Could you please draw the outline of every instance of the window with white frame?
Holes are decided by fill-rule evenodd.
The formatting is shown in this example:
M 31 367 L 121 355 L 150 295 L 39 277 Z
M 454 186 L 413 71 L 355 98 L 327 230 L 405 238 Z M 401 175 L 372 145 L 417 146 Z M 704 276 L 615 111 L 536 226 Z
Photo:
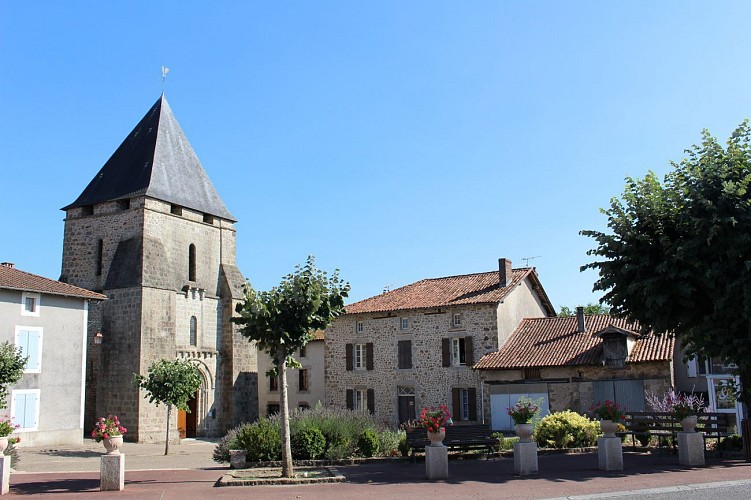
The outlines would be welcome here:
M 465 338 L 451 338 L 451 362 L 452 366 L 461 366 L 466 364 Z
M 28 358 L 24 369 L 24 373 L 41 373 L 42 347 L 43 327 L 34 327 L 16 326 L 15 333 L 15 345 L 21 349 L 21 355 Z
M 40 294 L 36 293 L 27 292 L 23 292 L 22 294 L 21 315 L 26 316 L 33 316 L 38 317 L 40 314 L 39 308 L 40 304 Z
M 409 328 L 409 318 L 405 317 L 402 317 L 400 321 L 400 326 L 401 330 L 408 330 Z
M 460 405 L 460 420 L 469 420 L 469 393 L 467 389 L 460 389 L 459 393 Z
M 355 344 L 354 349 L 354 369 L 366 369 L 366 363 L 367 355 L 366 344 Z
M 360 410 L 364 411 L 367 410 L 367 391 L 364 389 L 354 389 L 354 400 L 353 402 L 354 410 Z
M 29 390 L 14 390 L 11 394 L 11 417 L 14 423 L 21 427 L 15 432 L 34 431 L 38 429 L 39 413 L 39 407 L 40 389 L 31 389 Z
M 461 327 L 462 325 L 462 314 L 460 313 L 453 313 L 452 318 L 452 327 L 457 328 Z
M 361 321 L 357 321 L 356 324 L 356 331 L 357 333 L 361 333 L 364 332 L 364 323 Z

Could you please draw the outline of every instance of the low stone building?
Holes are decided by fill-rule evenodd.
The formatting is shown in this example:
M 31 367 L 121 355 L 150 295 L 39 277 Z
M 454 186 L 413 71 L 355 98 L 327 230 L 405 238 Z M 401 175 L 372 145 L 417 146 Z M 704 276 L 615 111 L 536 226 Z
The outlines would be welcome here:
M 304 409 L 314 408 L 319 402 L 325 406 L 324 367 L 324 331 L 317 331 L 313 339 L 303 348 L 294 354 L 295 359 L 299 361 L 302 368 L 287 368 L 288 398 L 289 409 L 298 408 Z M 274 367 L 270 356 L 259 348 L 258 353 L 258 372 L 262 381 L 259 385 L 258 393 L 259 409 L 262 414 L 269 415 L 279 412 L 280 382 L 277 377 L 268 377 L 267 372 Z
M 1 263 L 0 268 L 0 342 L 7 342 L 21 348 L 22 354 L 28 358 L 22 378 L 8 390 L 7 408 L 0 410 L 0 417 L 11 417 L 20 428 L 13 434 L 22 438 L 21 446 L 45 446 L 82 444 L 84 428 L 85 361 L 88 343 L 93 340 L 94 334 L 88 330 L 88 317 L 90 306 L 106 299 L 104 295 L 20 270 L 9 263 Z
M 555 312 L 533 268 L 512 269 L 510 260 L 500 258 L 498 271 L 423 280 L 347 306 L 347 313 L 336 319 L 326 331 L 325 350 L 325 380 L 326 404 L 371 411 L 379 421 L 392 426 L 418 417 L 421 408 L 447 403 L 457 424 L 482 420 L 482 388 L 478 374 L 471 366 L 485 354 L 497 351 L 522 318 L 554 316 Z
M 660 394 L 675 386 L 674 360 L 677 356 L 674 339 L 668 336 L 638 335 L 639 327 L 608 315 L 584 315 L 582 308 L 577 308 L 577 316 L 548 318 L 525 318 L 498 351 L 483 356 L 474 367 L 481 376 L 483 387 L 485 416 L 494 430 L 511 430 L 514 424 L 505 411 L 522 396 L 543 400 L 542 414 L 569 409 L 586 414 L 593 404 L 607 400 L 615 401 L 629 411 L 645 411 L 645 391 Z

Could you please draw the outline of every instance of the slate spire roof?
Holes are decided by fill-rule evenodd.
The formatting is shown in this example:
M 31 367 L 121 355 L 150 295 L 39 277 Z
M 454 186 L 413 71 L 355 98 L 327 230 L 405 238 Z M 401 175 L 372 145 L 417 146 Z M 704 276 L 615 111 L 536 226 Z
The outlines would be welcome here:
M 76 200 L 62 210 L 135 196 L 144 195 L 231 221 L 236 221 L 220 198 L 174 116 L 163 93 L 146 115 L 140 121 Z

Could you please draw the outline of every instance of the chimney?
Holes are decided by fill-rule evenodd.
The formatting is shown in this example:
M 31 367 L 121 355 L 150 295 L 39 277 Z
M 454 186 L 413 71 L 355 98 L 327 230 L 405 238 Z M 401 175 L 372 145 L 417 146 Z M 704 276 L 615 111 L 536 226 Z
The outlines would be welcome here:
M 499 262 L 499 284 L 501 288 L 508 286 L 512 280 L 512 263 L 510 259 L 500 258 L 498 262 Z
M 586 327 L 584 313 L 584 307 L 579 305 L 576 309 L 577 327 L 577 332 L 582 333 L 586 332 Z
M 1 264 L 0 262 L 0 266 L 11 268 L 14 268 L 14 263 L 8 262 L 2 262 Z

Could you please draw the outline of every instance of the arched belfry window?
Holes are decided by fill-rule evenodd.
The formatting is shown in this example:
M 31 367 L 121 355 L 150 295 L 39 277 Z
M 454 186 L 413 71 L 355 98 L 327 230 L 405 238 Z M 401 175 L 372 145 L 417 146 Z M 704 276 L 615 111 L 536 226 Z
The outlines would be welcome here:
M 191 346 L 197 346 L 197 319 L 195 316 L 191 316 L 190 321 L 190 336 L 189 341 Z
M 194 244 L 190 244 L 189 249 L 189 278 L 188 276 L 189 281 L 196 281 L 196 248 Z

